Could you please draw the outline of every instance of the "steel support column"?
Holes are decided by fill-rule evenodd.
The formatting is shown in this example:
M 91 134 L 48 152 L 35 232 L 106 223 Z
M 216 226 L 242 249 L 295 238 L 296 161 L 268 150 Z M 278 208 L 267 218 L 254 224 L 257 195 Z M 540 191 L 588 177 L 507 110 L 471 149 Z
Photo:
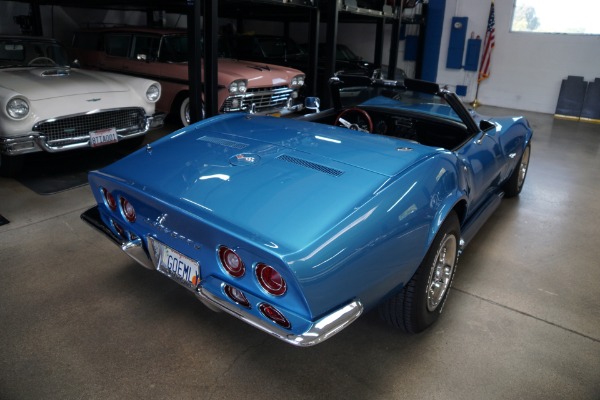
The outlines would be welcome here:
M 307 78 L 306 87 L 306 94 L 309 96 L 316 96 L 318 92 L 317 89 L 318 63 L 318 53 L 320 18 L 320 11 L 318 7 L 310 9 L 309 24 L 308 53 L 309 51 L 308 66 L 306 73 Z
M 201 52 L 197 50 L 203 39 L 200 23 L 202 17 L 200 0 L 191 1 L 191 7 L 188 11 L 187 16 L 188 48 L 189 57 L 188 62 L 189 96 L 189 110 L 191 122 L 198 122 L 202 117 L 202 76 L 201 72 L 202 64 L 202 57 Z
M 374 57 L 373 61 L 376 67 L 380 68 L 382 64 L 383 52 L 383 45 L 384 27 L 385 21 L 382 17 L 376 21 L 376 39 L 374 51 Z
M 392 80 L 397 78 L 395 75 L 397 66 L 400 36 L 401 19 L 402 11 L 401 7 L 398 7 L 398 12 L 397 16 L 392 22 L 392 29 L 390 41 L 390 51 L 389 58 L 387 79 L 392 79 Z
M 338 30 L 339 8 L 339 0 L 332 0 L 328 2 L 327 18 L 326 39 L 325 52 L 324 56 L 326 60 L 325 71 L 323 81 L 319 83 L 321 95 L 324 99 L 321 103 L 322 108 L 327 108 L 331 106 L 331 97 L 328 85 L 328 80 L 335 73 L 337 34 Z
M 218 111 L 218 22 L 218 0 L 205 0 L 202 2 L 204 5 L 203 21 L 204 45 L 204 59 L 205 105 L 206 117 L 217 115 Z

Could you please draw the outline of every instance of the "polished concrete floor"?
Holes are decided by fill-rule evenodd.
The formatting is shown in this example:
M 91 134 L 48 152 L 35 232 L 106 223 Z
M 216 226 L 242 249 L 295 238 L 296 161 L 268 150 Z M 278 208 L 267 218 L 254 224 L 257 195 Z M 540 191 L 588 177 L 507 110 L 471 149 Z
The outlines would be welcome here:
M 600 125 L 554 120 L 550 115 L 526 113 L 535 129 L 530 170 L 521 198 L 505 200 L 464 253 L 442 319 L 428 331 L 414 337 L 389 328 L 373 314 L 367 314 L 338 335 L 315 347 L 303 349 L 289 346 L 225 314 L 211 312 L 173 282 L 140 267 L 79 220 L 79 214 L 94 203 L 87 185 L 49 196 L 38 195 L 15 180 L 0 178 L 0 214 L 11 222 L 0 227 L 0 399 L 232 399 L 600 399 Z M 482 106 L 479 111 L 491 115 L 516 113 L 512 111 Z

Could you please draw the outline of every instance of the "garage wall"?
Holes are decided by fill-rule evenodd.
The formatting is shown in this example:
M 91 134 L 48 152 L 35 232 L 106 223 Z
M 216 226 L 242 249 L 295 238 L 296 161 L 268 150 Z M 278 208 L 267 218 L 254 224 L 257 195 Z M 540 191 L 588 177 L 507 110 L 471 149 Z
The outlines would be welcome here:
M 588 81 L 600 76 L 600 36 L 526 33 L 514 33 L 509 31 L 513 12 L 513 0 L 495 0 L 496 29 L 496 45 L 492 55 L 491 77 L 481 83 L 478 98 L 482 104 L 554 114 L 562 80 L 569 75 L 583 76 Z M 490 1 L 474 0 L 447 0 L 441 51 L 438 67 L 438 82 L 446 84 L 453 88 L 457 85 L 468 85 L 468 91 L 465 100 L 470 101 L 474 100 L 477 78 L 476 73 L 446 69 L 447 50 L 449 41 L 451 20 L 453 16 L 468 17 L 468 32 L 484 37 L 489 11 Z

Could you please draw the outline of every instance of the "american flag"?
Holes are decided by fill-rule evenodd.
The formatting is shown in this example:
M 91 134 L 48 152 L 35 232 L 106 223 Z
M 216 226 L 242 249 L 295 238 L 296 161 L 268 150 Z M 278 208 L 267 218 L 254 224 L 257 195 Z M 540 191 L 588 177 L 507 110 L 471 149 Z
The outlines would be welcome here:
M 494 4 L 493 0 L 492 0 L 490 8 L 489 16 L 488 21 L 487 28 L 484 41 L 484 49 L 479 72 L 478 83 L 489 77 L 490 73 L 490 64 L 492 51 L 495 45 L 495 21 Z

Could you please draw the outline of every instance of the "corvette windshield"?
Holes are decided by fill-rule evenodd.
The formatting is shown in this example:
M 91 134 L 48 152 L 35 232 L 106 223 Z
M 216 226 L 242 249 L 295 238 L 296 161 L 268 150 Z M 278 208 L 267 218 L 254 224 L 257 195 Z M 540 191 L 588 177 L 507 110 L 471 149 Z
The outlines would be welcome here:
M 341 103 L 343 107 L 365 106 L 381 108 L 403 109 L 425 114 L 443 115 L 443 116 L 460 121 L 460 117 L 446 101 L 441 96 L 433 94 L 407 90 L 399 84 L 393 83 L 383 84 L 383 80 L 369 85 L 342 85 L 339 91 Z
M 15 39 L 0 39 L 0 68 L 29 66 L 38 67 L 53 66 L 51 67 L 64 66 L 68 66 L 68 58 L 64 49 L 61 45 L 53 42 Z

